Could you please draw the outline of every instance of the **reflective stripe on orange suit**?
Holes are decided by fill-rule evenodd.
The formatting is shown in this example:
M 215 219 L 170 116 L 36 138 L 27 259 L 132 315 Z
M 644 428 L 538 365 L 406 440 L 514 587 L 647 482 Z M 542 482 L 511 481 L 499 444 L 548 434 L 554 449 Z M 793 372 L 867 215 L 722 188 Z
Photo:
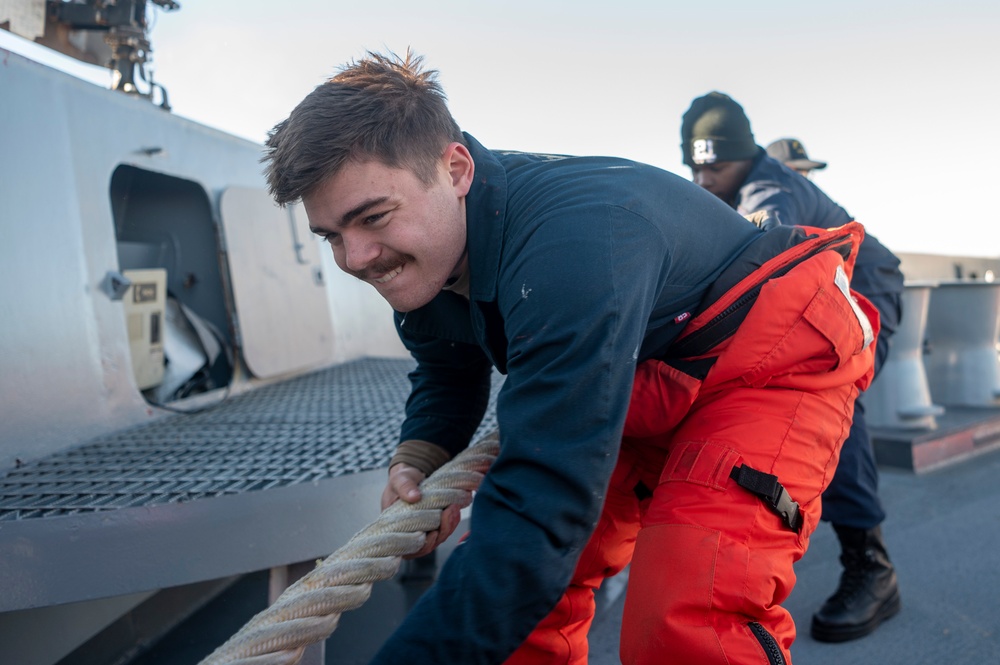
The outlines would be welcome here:
M 789 648 L 796 634 L 791 616 L 781 605 L 794 585 L 793 563 L 803 555 L 820 516 L 820 496 L 836 469 L 839 448 L 849 432 L 855 396 L 870 382 L 875 344 L 866 345 L 860 319 L 834 280 L 839 265 L 849 274 L 864 230 L 854 223 L 833 230 L 808 229 L 818 236 L 785 251 L 744 279 L 690 323 L 676 344 L 698 332 L 764 276 L 800 259 L 837 235 L 850 237 L 852 250 L 847 260 L 835 251 L 821 251 L 764 284 L 748 315 L 733 335 L 709 351 L 717 360 L 702 382 L 658 360 L 639 365 L 621 449 L 601 518 L 564 596 L 507 664 L 586 664 L 588 632 L 594 611 L 593 589 L 632 562 L 620 640 L 623 664 L 763 664 L 790 661 Z M 804 525 L 796 534 L 758 498 L 729 479 L 733 466 L 744 464 L 776 476 L 803 511 Z M 878 313 L 863 297 L 852 294 L 877 334 Z M 641 499 L 636 489 L 640 482 L 653 493 Z

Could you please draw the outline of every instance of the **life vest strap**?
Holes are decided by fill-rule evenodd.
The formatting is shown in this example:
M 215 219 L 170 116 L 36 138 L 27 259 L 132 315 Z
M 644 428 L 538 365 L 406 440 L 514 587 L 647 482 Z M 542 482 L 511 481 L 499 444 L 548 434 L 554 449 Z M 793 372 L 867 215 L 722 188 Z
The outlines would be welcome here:
M 803 523 L 798 502 L 793 500 L 778 480 L 777 476 L 759 471 L 744 464 L 740 466 L 734 466 L 729 476 L 740 486 L 761 498 L 770 509 L 783 518 L 786 525 L 795 532 L 800 532 Z

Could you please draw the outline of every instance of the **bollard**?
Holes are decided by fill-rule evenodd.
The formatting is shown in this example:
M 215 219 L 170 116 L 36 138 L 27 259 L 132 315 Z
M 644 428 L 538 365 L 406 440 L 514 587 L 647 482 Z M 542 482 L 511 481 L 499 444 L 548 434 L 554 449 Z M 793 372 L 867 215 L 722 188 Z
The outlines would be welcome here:
M 920 430 L 931 430 L 937 427 L 936 418 L 944 413 L 944 407 L 933 404 L 923 357 L 923 343 L 928 317 L 928 310 L 932 286 L 928 283 L 907 283 L 902 294 L 902 319 L 891 341 L 890 351 L 879 373 L 867 391 L 861 394 L 860 399 L 864 406 L 867 424 L 874 427 Z
M 1000 338 L 1000 283 L 978 282 L 943 282 L 932 292 L 928 313 L 927 335 L 928 353 L 924 360 L 934 402 L 949 406 L 978 407 L 1000 406 L 1000 357 L 997 352 Z

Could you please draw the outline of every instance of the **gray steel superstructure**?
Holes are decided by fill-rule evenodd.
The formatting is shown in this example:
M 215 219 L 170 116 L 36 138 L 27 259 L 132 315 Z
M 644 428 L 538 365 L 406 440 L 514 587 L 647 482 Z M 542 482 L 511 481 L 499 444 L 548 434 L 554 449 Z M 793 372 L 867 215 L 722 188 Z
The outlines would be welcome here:
M 393 329 L 390 309 L 374 290 L 337 270 L 331 255 L 309 231 L 301 207 L 276 208 L 264 189 L 259 145 L 176 116 L 140 96 L 107 90 L 9 51 L 0 50 L 0 143 L 0 212 L 3 234 L 0 250 L 0 565 L 0 663 L 56 663 L 137 608 L 152 606 L 163 629 L 224 588 L 236 576 L 325 556 L 376 516 L 386 463 L 398 433 L 411 365 Z M 206 361 L 184 390 L 157 393 L 190 349 L 150 357 L 169 375 L 143 379 L 150 342 L 174 335 L 183 325 L 209 331 L 217 362 Z M 183 610 L 154 609 L 161 589 L 193 589 Z M 174 324 L 162 304 L 152 315 L 135 308 L 157 293 L 174 306 Z M 145 283 L 154 272 L 163 281 Z

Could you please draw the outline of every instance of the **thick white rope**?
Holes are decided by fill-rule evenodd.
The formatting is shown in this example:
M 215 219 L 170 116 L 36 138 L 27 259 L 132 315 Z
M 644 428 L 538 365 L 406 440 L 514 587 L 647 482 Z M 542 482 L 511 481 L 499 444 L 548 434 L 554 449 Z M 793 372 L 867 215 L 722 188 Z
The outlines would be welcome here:
M 294 665 L 299 662 L 306 647 L 327 638 L 336 628 L 342 612 L 360 607 L 370 595 L 373 582 L 388 579 L 396 574 L 402 556 L 419 551 L 426 539 L 425 532 L 436 530 L 440 526 L 441 510 L 452 504 L 468 505 L 469 492 L 478 488 L 480 481 L 499 451 L 499 436 L 495 432 L 465 450 L 422 482 L 420 487 L 423 498 L 417 503 L 396 502 L 309 573 L 287 588 L 272 605 L 255 616 L 225 643 L 202 661 L 199 665 Z

